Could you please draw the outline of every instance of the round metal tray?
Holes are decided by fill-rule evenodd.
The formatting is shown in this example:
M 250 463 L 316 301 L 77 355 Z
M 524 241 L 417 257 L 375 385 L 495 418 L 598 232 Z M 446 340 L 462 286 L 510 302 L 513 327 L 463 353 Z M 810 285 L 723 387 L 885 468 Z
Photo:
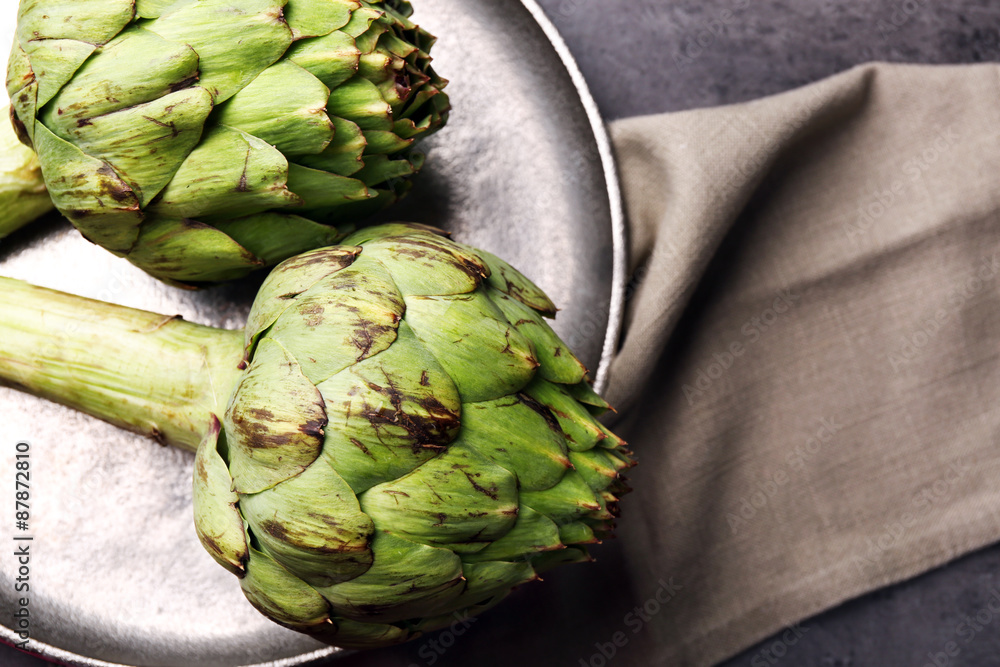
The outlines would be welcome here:
M 8 495 L 0 524 L 0 607 L 12 611 L 17 605 L 13 504 L 15 444 L 24 440 L 31 444 L 31 493 L 30 650 L 49 660 L 75 665 L 184 666 L 297 665 L 334 655 L 336 650 L 269 622 L 247 603 L 233 577 L 213 562 L 197 541 L 191 522 L 191 456 L 7 388 L 0 388 L 0 486 Z M 618 335 L 624 291 L 624 225 L 613 162 L 603 125 L 582 78 L 560 38 L 533 0 L 418 0 L 415 19 L 440 38 L 434 50 L 436 69 L 449 79 L 454 111 L 449 126 L 425 145 L 428 161 L 411 196 L 382 218 L 413 220 L 447 228 L 460 240 L 501 255 L 537 282 L 561 308 L 554 327 L 593 371 L 600 386 Z M 54 219 L 25 229 L 0 244 L 0 273 L 69 292 L 183 317 L 190 321 L 233 328 L 242 326 L 260 277 L 199 292 L 180 291 L 161 284 L 85 240 L 63 221 Z M 0 1 L 0 33 L 10 40 L 17 3 Z M 0 642 L 15 643 L 10 613 L 0 618 Z M 0 664 L 14 661 L 13 649 L 0 646 Z

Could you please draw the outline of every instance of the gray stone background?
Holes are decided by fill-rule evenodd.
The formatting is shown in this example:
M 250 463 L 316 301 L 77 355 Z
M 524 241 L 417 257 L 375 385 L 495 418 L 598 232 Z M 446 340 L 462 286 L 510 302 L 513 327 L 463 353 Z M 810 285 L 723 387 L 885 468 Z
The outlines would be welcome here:
M 933 63 L 967 63 L 1000 60 L 1000 2 L 985 0 L 865 0 L 627 0 L 539 0 L 568 43 L 606 119 L 739 102 L 791 89 L 870 60 Z M 985 608 L 995 590 L 1000 590 L 1000 546 L 983 550 L 916 579 L 865 596 L 801 623 L 804 635 L 792 646 L 772 637 L 724 663 L 724 667 L 778 665 L 812 667 L 883 666 L 925 666 L 955 635 L 956 625 Z M 504 605 L 481 618 L 446 653 L 428 652 L 424 643 L 332 660 L 339 667 L 479 666 L 484 667 L 577 666 L 592 653 L 591 643 L 608 635 L 607 627 L 620 627 L 622 617 L 636 602 L 618 548 L 611 542 L 595 550 L 599 561 L 584 575 L 552 572 L 545 583 L 516 592 Z M 1000 618 L 990 618 L 954 658 L 937 655 L 937 665 L 980 667 L 1000 664 Z M 646 667 L 643 637 L 639 635 L 607 665 Z M 0 645 L 0 667 L 37 667 L 46 664 Z

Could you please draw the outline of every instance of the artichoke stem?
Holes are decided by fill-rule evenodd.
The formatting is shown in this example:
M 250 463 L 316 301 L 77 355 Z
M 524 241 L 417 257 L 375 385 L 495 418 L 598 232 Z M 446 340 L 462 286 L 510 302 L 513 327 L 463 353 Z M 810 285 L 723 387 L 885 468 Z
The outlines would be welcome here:
M 180 319 L 70 295 L 7 278 L 0 278 L 0 382 L 67 405 L 116 425 L 184 449 L 195 450 L 202 439 L 212 431 L 238 381 L 243 350 L 243 333 L 188 323 Z

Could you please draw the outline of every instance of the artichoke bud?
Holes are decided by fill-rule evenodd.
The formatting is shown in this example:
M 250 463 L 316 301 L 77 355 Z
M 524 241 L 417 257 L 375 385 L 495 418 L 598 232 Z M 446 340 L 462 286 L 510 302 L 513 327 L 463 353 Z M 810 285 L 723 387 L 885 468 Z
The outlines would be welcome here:
M 450 623 L 455 612 L 480 613 L 550 566 L 589 559 L 583 546 L 610 534 L 624 485 L 620 473 L 632 463 L 626 449 L 603 445 L 614 438 L 591 414 L 592 405 L 578 401 L 586 371 L 540 316 L 555 312 L 542 291 L 500 259 L 456 243 L 427 226 L 394 224 L 365 229 L 345 239 L 345 245 L 313 251 L 281 263 L 266 280 L 248 318 L 246 368 L 225 413 L 224 432 L 202 444 L 196 463 L 195 495 L 200 538 L 216 560 L 238 575 L 251 604 L 280 623 L 342 647 L 369 647 L 399 642 Z
M 449 108 L 445 84 L 429 64 L 432 38 L 409 20 L 410 6 L 406 1 L 303 0 L 42 0 L 21 3 L 6 83 L 17 133 L 37 152 L 45 185 L 54 204 L 86 237 L 167 282 L 194 285 L 229 280 L 313 248 L 331 245 L 353 228 L 353 224 L 403 195 L 424 158 L 413 150 L 416 142 L 444 126 Z

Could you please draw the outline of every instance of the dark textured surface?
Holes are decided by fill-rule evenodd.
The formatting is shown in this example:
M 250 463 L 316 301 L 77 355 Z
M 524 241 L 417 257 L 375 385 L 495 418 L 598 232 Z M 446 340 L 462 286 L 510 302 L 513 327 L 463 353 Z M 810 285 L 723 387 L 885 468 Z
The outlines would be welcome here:
M 1000 61 L 1000 2 L 964 0 L 936 4 L 928 0 L 906 2 L 806 0 L 789 1 L 540 0 L 577 58 L 605 117 L 611 118 L 743 101 L 795 87 L 870 60 L 936 63 Z M 962 665 L 974 667 L 1000 665 L 1000 616 L 989 609 L 1000 609 L 1000 547 L 992 547 L 904 584 L 879 591 L 799 624 L 801 638 L 792 644 L 773 637 L 725 663 L 726 667 L 776 665 L 811 667 Z M 534 666 L 598 664 L 592 645 L 622 628 L 623 614 L 655 591 L 631 590 L 618 545 L 611 543 L 598 549 L 599 562 L 589 567 L 590 586 L 584 591 L 570 584 L 577 579 L 555 571 L 533 590 L 518 591 L 506 604 L 473 623 L 462 635 L 448 637 L 446 633 L 408 647 L 348 657 L 334 663 L 348 667 L 404 667 L 430 665 Z M 645 638 L 640 634 L 607 665 L 649 666 L 642 656 Z M 35 667 L 44 663 L 0 651 L 0 665 Z M 558 612 L 567 609 L 587 610 L 574 619 Z M 950 641 L 959 652 L 954 658 L 946 654 Z M 629 530 L 626 499 L 623 532 Z M 435 649 L 448 642 L 448 650 Z

